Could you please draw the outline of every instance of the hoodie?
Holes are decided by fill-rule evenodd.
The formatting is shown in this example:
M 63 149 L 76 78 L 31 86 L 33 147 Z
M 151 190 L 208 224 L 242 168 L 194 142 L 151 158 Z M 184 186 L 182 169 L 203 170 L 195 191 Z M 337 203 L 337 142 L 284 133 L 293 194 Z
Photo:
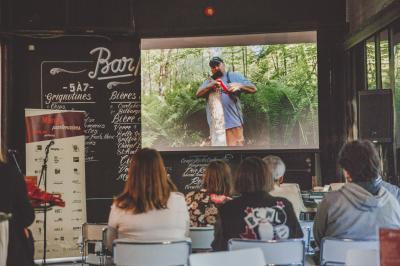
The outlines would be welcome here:
M 376 240 L 378 237 L 378 230 L 380 227 L 391 228 L 400 228 L 400 205 L 393 195 L 386 190 L 383 186 L 378 191 L 377 195 L 373 195 L 359 185 L 352 183 L 347 183 L 339 190 L 327 194 L 319 206 L 315 219 L 313 231 L 315 240 L 319 247 L 322 238 L 325 237 L 345 238 L 365 240 Z

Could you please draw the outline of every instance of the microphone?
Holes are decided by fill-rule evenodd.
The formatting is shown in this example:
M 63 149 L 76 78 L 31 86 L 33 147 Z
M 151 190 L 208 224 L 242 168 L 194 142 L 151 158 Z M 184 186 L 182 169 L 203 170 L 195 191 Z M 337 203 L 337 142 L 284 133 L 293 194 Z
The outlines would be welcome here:
M 47 145 L 45 149 L 45 150 L 49 150 L 50 147 L 55 144 L 54 140 L 51 140 Z
M 7 149 L 8 153 L 13 154 L 15 154 L 19 152 L 15 149 L 8 149 L 8 151 Z

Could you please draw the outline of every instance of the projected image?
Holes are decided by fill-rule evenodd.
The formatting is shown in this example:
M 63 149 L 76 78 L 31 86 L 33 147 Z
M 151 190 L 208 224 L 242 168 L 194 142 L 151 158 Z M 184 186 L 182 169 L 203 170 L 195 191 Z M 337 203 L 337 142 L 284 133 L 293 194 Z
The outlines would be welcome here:
M 318 148 L 318 116 L 317 79 L 317 50 L 316 43 L 297 43 L 293 44 L 272 44 L 220 47 L 155 49 L 142 50 L 142 146 L 156 148 L 160 150 L 203 149 L 225 149 L 230 146 L 236 149 L 279 149 Z

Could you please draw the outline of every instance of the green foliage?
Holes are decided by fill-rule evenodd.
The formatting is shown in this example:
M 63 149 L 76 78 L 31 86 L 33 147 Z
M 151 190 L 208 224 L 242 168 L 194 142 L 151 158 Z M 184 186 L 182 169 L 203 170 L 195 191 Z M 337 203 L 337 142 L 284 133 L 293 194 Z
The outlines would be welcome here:
M 247 144 L 262 145 L 267 147 L 296 145 L 302 147 L 318 147 L 318 127 L 317 68 L 316 44 L 283 44 L 281 45 L 263 45 L 243 47 L 201 48 L 159 50 L 143 51 L 142 58 L 142 118 L 143 146 L 173 147 L 192 146 L 198 146 L 207 139 L 209 135 L 205 112 L 205 100 L 196 98 L 196 91 L 209 74 L 208 59 L 217 53 L 224 59 L 227 69 L 245 74 L 257 86 L 257 93 L 249 95 L 242 95 L 241 99 L 244 115 L 246 140 Z

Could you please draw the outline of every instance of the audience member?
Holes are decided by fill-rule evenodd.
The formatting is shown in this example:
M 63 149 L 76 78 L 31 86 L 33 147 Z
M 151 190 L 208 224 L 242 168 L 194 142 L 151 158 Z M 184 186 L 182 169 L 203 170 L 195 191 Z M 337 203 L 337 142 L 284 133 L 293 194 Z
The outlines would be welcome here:
M 292 183 L 283 183 L 286 167 L 284 163 L 280 157 L 272 155 L 270 155 L 263 158 L 264 161 L 268 166 L 272 173 L 272 178 L 274 183 L 274 187 L 270 194 L 275 197 L 282 197 L 288 199 L 292 203 L 294 211 L 295 211 L 297 218 L 300 218 L 300 212 L 307 212 L 305 207 L 301 196 L 301 192 L 298 184 Z
M 9 164 L 4 163 L 0 163 L 0 211 L 12 215 L 11 219 L 9 222 L 9 236 L 8 245 L 7 266 L 22 265 L 34 265 L 33 261 L 32 246 L 33 241 L 26 228 L 33 223 L 35 216 L 33 209 L 28 198 L 27 191 L 24 179 L 18 172 L 16 168 Z
M 138 151 L 131 160 L 128 172 L 128 177 L 123 192 L 115 199 L 111 209 L 108 224 L 109 228 L 107 237 L 108 247 L 112 247 L 112 241 L 116 238 L 128 238 L 136 240 L 163 240 L 182 239 L 188 236 L 189 226 L 189 217 L 185 200 L 183 194 L 176 192 L 176 187 L 167 176 L 166 170 L 162 158 L 157 150 L 145 148 Z
M 215 237 L 212 246 L 214 250 L 227 250 L 227 243 L 230 238 L 256 239 L 265 240 L 278 239 L 299 238 L 303 238 L 303 233 L 295 214 L 292 205 L 287 199 L 279 197 L 273 197 L 269 193 L 273 188 L 273 183 L 271 174 L 266 164 L 262 159 L 255 157 L 248 157 L 241 162 L 236 176 L 235 185 L 235 190 L 240 196 L 220 206 L 218 219 L 215 225 Z
M 340 190 L 328 193 L 318 207 L 314 225 L 314 238 L 319 247 L 322 237 L 348 238 L 369 240 L 378 238 L 378 231 L 379 227 L 400 228 L 400 208 L 399 204 L 393 196 L 384 187 L 378 177 L 380 168 L 379 157 L 373 144 L 369 141 L 362 141 L 356 140 L 344 145 L 339 154 L 339 164 L 342 168 L 347 182 Z
M 195 191 L 189 192 L 186 196 L 186 203 L 187 203 L 190 216 L 190 220 L 191 226 L 198 227 L 213 225 L 215 224 L 216 218 L 218 211 L 217 206 L 230 199 L 229 197 L 231 186 L 231 172 L 228 164 L 221 160 L 217 160 L 210 162 L 205 171 L 203 177 L 203 188 L 199 191 Z

